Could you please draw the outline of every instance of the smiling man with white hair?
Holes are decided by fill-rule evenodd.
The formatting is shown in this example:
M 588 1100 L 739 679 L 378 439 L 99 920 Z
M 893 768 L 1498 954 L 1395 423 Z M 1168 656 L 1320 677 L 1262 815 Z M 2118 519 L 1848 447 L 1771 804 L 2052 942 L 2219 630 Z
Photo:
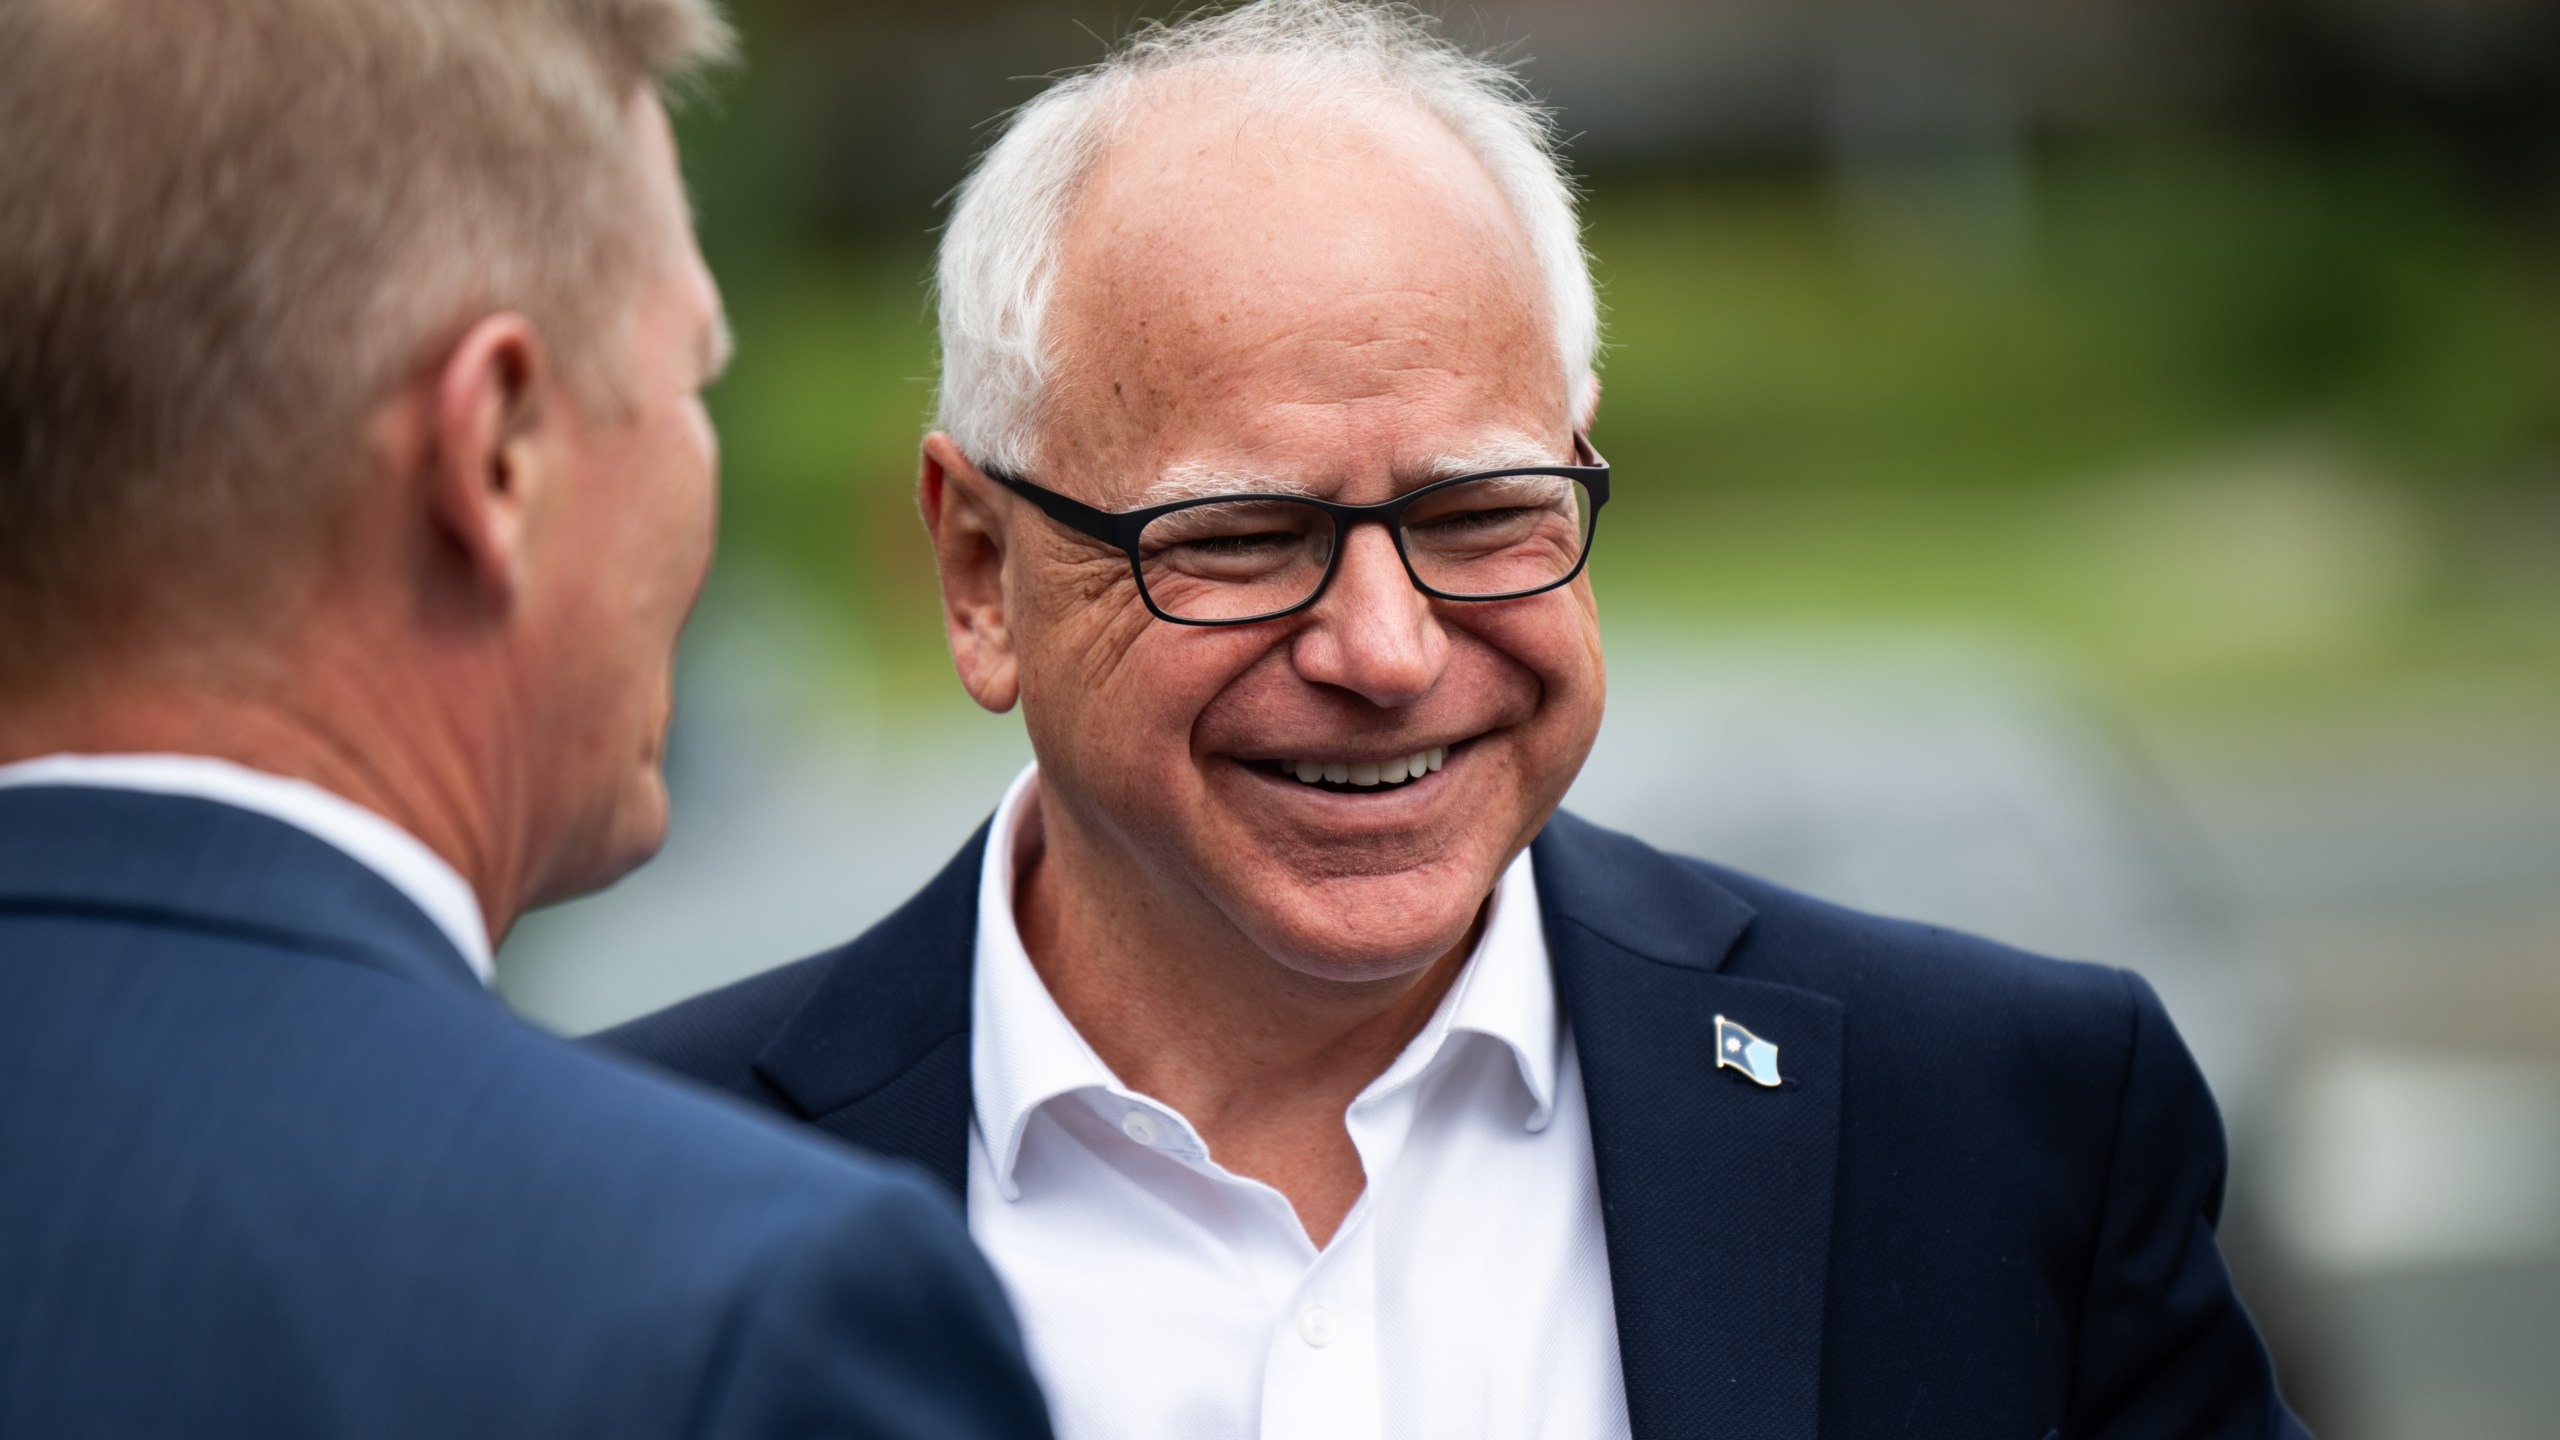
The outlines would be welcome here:
M 1596 303 L 1547 120 L 1510 73 L 1447 44 L 1413 11 L 1335 0 L 1272 0 L 1145 33 L 1023 108 L 960 193 L 940 254 L 943 396 L 919 480 L 961 682 L 988 709 L 1022 706 L 1036 757 L 960 857 L 902 910 L 853 943 L 627 1026 L 611 1042 L 928 1169 L 953 1188 L 1016 1303 L 1064 1436 L 1385 1437 L 2271 1435 L 2297 1432 L 2212 1240 L 2224 1159 L 2211 1101 L 2151 991 L 2133 976 L 1841 911 L 1558 814 L 1601 720 L 1604 666 L 1587 566 L 1612 474 L 1594 450 Z

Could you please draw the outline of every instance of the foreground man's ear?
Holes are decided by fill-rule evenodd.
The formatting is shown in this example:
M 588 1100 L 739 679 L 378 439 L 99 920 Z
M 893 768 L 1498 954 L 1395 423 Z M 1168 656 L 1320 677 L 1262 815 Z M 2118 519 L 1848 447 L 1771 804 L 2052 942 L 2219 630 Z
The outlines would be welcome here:
M 468 585 L 496 608 L 511 606 L 525 585 L 530 518 L 549 461 L 547 424 L 553 417 L 553 376 L 541 338 L 529 319 L 519 314 L 499 313 L 475 323 L 448 353 L 434 380 L 425 492 L 429 518 L 466 571 Z
M 963 686 L 981 706 L 996 714 L 1010 710 L 1019 697 L 1019 671 L 1007 624 L 1004 585 L 1005 540 L 994 484 L 966 457 L 946 433 L 929 434 L 922 444 L 918 488 L 919 511 L 933 542 L 949 646 Z
M 1574 430 L 1587 436 L 1595 422 L 1601 398 L 1601 383 L 1597 375 L 1593 374 L 1585 378 L 1582 392 L 1574 409 Z

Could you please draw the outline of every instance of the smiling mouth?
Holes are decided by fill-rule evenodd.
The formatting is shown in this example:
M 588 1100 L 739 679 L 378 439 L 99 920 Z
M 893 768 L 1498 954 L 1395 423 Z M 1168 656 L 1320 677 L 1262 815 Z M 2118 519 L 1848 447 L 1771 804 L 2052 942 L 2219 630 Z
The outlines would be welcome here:
M 1427 748 L 1381 762 L 1303 759 L 1266 762 L 1277 773 L 1314 788 L 1340 793 L 1374 794 L 1406 786 L 1442 769 L 1452 748 L 1444 745 Z

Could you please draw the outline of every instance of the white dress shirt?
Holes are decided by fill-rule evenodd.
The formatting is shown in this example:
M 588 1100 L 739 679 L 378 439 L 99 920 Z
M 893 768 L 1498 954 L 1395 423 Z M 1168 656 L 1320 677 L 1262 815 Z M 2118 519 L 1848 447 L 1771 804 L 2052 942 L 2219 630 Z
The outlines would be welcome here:
M 1595 1171 L 1578 1066 L 1558 1009 L 1528 854 L 1501 877 L 1480 943 L 1427 1025 L 1345 1113 L 1368 1183 L 1331 1242 L 1318 1251 L 1283 1194 L 1220 1166 L 1181 1113 L 1120 1083 L 1059 1009 L 1023 949 L 1011 907 L 1015 854 L 1037 767 L 1018 777 L 995 816 L 982 870 L 974 971 L 969 1226 L 1013 1298 L 1062 1440 L 1604 1440 L 1629 1434 Z
M 76 754 L 62 753 L 0 766 L 0 786 L 79 786 L 195 797 L 261 814 L 293 826 L 337 848 L 375 872 L 409 899 L 447 936 L 485 986 L 493 979 L 493 961 L 486 919 L 471 887 L 449 863 L 404 829 L 378 813 L 313 784 L 267 773 L 215 758 L 180 754 Z

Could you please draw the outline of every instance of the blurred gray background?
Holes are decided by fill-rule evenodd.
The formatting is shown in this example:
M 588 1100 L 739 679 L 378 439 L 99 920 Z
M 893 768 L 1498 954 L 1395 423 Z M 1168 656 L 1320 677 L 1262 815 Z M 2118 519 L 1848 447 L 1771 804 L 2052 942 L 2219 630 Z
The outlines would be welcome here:
M 1610 719 L 1569 804 L 1592 818 L 1847 902 L 2141 970 L 2157 983 L 2222 1095 L 2236 1153 L 2228 1244 L 2309 1419 L 2344 1440 L 2560 1434 L 2560 796 L 2560 8 L 2541 0 L 1557 0 L 1445 9 L 1454 33 L 1517 57 L 1573 139 L 1611 331 L 1598 439 L 1618 477 L 1593 564 L 1612 661 Z M 933 360 L 924 289 L 937 206 L 999 113 L 1154 9 L 953 0 L 931 6 L 740 0 L 750 64 L 682 125 L 707 250 L 729 294 L 742 356 L 714 400 L 728 452 L 723 556 L 687 644 L 672 768 L 678 823 L 662 860 L 612 891 L 531 917 L 500 953 L 503 988 L 546 1024 L 580 1032 L 851 937 L 944 864 L 1028 754 L 1018 719 L 977 713 L 950 679 L 910 489 Z

